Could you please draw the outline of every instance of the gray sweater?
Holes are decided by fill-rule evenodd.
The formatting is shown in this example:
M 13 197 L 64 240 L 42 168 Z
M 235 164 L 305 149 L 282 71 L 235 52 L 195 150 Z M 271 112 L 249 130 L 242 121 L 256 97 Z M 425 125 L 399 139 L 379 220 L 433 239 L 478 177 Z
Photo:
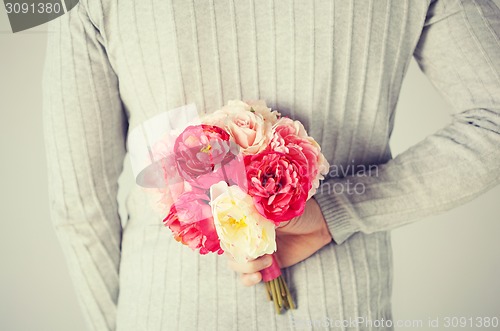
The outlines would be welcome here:
M 218 0 L 112 1 L 82 0 L 72 11 L 50 23 L 44 82 L 44 117 L 49 173 L 52 219 L 67 260 L 85 315 L 94 330 L 227 330 L 308 329 L 311 323 L 317 328 L 329 325 L 331 329 L 369 330 L 371 325 L 391 318 L 392 259 L 389 230 L 462 204 L 500 182 L 500 4 L 498 0 L 398 0 L 238 1 Z M 118 181 L 127 149 L 127 132 L 157 114 L 190 103 L 209 113 L 232 99 L 262 99 L 283 114 L 301 121 L 321 146 L 333 169 L 316 195 L 334 241 L 309 258 L 284 271 L 299 309 L 277 316 L 265 296 L 262 284 L 245 289 L 220 255 L 201 256 L 175 241 L 161 222 L 163 215 L 152 210 L 147 193 L 136 187 L 127 198 L 128 220 L 119 220 L 117 202 Z M 392 159 L 389 144 L 400 87 L 412 55 L 441 94 L 453 105 L 455 112 L 449 125 Z

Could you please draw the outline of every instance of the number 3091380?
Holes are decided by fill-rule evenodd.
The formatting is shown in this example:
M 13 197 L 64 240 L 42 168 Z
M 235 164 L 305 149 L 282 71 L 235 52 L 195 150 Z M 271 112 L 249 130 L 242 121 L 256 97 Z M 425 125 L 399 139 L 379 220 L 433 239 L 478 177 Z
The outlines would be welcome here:
M 11 3 L 7 2 L 5 5 L 7 14 L 25 14 L 29 13 L 34 14 L 58 14 L 63 10 L 60 3 L 20 3 L 14 2 L 16 3 Z

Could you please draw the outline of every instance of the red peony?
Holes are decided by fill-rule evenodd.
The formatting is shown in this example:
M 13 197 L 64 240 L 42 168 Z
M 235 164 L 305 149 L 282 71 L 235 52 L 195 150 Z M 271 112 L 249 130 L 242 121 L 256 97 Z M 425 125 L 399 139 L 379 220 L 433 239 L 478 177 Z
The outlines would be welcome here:
M 265 151 L 258 154 L 245 156 L 245 162 L 247 174 L 248 186 L 248 193 L 252 196 L 257 209 L 260 214 L 278 224 L 283 221 L 287 221 L 299 215 L 304 211 L 305 205 L 311 185 L 311 179 L 308 171 L 302 171 L 308 168 L 308 162 L 306 157 L 302 151 L 297 147 L 289 146 L 286 153 L 271 151 Z
M 267 149 L 285 153 L 288 153 L 289 147 L 294 147 L 300 149 L 308 161 L 308 167 L 301 169 L 310 179 L 311 177 L 312 185 L 308 194 L 309 199 L 316 191 L 319 185 L 319 181 L 322 180 L 327 173 L 329 168 L 329 164 L 321 152 L 320 145 L 311 137 L 307 133 L 304 127 L 299 121 L 295 121 L 289 118 L 283 117 L 273 126 L 273 131 L 271 141 Z
M 221 255 L 224 251 L 221 249 L 219 239 L 214 224 L 210 205 L 209 204 L 210 199 L 205 192 L 191 191 L 180 195 L 176 203 L 171 206 L 169 213 L 163 221 L 166 226 L 173 232 L 175 239 L 183 244 L 188 246 L 194 250 L 199 249 L 200 254 L 206 254 L 209 252 L 216 252 Z

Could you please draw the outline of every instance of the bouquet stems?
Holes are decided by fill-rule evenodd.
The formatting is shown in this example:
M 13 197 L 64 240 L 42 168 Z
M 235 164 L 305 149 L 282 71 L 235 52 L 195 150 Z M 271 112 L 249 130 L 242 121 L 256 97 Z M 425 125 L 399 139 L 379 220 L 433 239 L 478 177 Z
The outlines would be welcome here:
M 271 266 L 261 271 L 263 280 L 265 283 L 266 289 L 266 293 L 270 301 L 273 301 L 277 314 L 281 314 L 282 310 L 295 309 L 295 305 L 287 285 L 282 275 L 281 270 L 274 255 L 272 254 L 273 262 Z

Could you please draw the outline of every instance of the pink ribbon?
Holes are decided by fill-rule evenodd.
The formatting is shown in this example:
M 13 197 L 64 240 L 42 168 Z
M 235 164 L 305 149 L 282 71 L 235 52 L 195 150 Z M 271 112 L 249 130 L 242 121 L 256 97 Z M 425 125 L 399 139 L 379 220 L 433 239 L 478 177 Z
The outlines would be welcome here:
M 264 282 L 268 282 L 279 277 L 281 274 L 281 270 L 277 261 L 273 253 L 272 258 L 273 262 L 272 262 L 271 266 L 268 267 L 260 271 L 262 275 L 262 279 Z

